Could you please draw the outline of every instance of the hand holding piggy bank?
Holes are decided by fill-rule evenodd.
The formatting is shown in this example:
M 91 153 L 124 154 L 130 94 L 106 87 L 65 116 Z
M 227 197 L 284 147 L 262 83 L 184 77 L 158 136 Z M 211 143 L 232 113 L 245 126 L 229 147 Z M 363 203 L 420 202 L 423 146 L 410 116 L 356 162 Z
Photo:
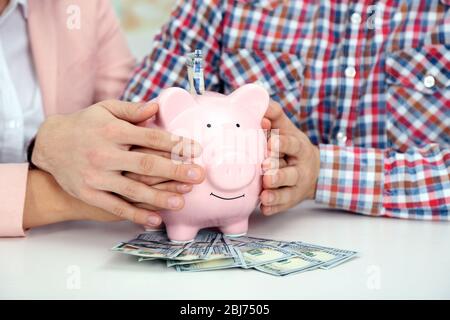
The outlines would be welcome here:
M 194 239 L 200 228 L 217 227 L 227 236 L 238 236 L 247 233 L 249 216 L 258 204 L 258 199 L 261 188 L 261 164 L 264 159 L 266 147 L 266 138 L 261 128 L 261 121 L 269 104 L 269 96 L 266 90 L 257 84 L 246 84 L 228 96 L 207 91 L 204 95 L 193 95 L 181 88 L 169 88 L 163 91 L 157 99 L 159 110 L 156 121 L 157 126 L 175 134 L 198 141 L 203 147 L 203 154 L 193 161 L 206 169 L 206 178 L 204 182 L 195 186 L 191 192 L 185 195 L 185 207 L 178 212 L 164 211 L 160 213 L 166 226 L 168 237 L 174 242 L 188 242 Z

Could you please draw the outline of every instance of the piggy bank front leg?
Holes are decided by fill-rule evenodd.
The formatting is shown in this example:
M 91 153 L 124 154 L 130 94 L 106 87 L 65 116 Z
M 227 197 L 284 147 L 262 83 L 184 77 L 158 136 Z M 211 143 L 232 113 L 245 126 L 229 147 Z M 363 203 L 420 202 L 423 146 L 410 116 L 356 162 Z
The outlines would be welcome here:
M 166 229 L 168 237 L 172 242 L 177 243 L 185 243 L 192 242 L 195 238 L 199 230 L 199 228 L 188 225 L 180 224 L 166 224 Z
M 237 222 L 223 226 L 219 228 L 222 232 L 225 235 L 229 237 L 237 237 L 242 236 L 246 234 L 248 230 L 248 218 L 244 219 L 246 220 L 241 220 Z

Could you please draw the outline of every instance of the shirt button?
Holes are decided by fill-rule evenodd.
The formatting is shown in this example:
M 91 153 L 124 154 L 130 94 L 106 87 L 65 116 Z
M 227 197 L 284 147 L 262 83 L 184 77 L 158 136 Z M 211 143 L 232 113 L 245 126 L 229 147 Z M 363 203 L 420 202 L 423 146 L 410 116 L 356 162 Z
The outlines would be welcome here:
M 354 78 L 356 74 L 356 69 L 352 66 L 350 66 L 345 69 L 345 76 L 348 78 Z
M 347 140 L 347 136 L 342 132 L 338 132 L 336 136 L 336 138 L 339 144 L 344 144 Z
M 362 20 L 362 18 L 360 14 L 356 12 L 351 15 L 350 19 L 353 24 L 360 24 Z
M 426 88 L 430 88 L 434 87 L 435 83 L 435 79 L 432 75 L 428 75 L 423 79 L 423 83 Z
M 19 126 L 19 122 L 14 120 L 8 120 L 6 124 L 7 128 L 12 129 L 14 129 L 18 127 Z

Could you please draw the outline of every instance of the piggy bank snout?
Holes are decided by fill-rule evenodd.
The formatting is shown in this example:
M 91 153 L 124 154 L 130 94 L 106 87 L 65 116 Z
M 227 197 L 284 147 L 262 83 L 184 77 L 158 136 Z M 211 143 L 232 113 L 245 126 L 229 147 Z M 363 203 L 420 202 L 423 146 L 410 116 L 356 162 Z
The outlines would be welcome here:
M 255 163 L 251 162 L 251 157 L 244 152 L 229 150 L 224 149 L 218 152 L 215 152 L 207 159 L 206 164 L 207 178 L 214 187 L 220 190 L 229 191 L 238 190 L 243 188 L 252 183 L 255 177 L 256 171 Z

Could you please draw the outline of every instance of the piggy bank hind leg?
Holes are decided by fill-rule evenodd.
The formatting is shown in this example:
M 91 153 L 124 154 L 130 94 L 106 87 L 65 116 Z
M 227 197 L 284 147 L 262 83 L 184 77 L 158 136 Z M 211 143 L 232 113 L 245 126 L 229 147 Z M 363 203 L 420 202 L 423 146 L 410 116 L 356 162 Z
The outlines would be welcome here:
M 241 220 L 237 222 L 230 224 L 222 226 L 219 228 L 222 232 L 225 235 L 229 237 L 237 237 L 242 236 L 246 234 L 248 230 L 248 216 L 245 220 Z
M 168 224 L 170 225 L 166 225 L 166 229 L 168 237 L 172 242 L 177 243 L 185 243 L 192 242 L 195 238 L 200 228 L 187 225 L 177 224 Z

